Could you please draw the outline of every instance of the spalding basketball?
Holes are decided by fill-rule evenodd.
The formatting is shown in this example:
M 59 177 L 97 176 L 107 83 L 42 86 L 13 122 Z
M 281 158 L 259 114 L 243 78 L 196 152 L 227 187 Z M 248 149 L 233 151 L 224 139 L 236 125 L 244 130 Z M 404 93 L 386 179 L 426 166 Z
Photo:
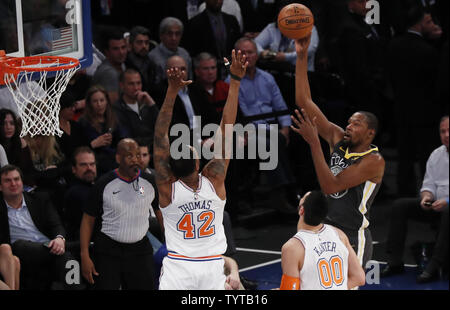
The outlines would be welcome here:
M 287 37 L 291 39 L 300 39 L 308 36 L 312 31 L 314 24 L 314 18 L 312 13 L 309 8 L 301 4 L 295 3 L 286 6 L 281 10 L 278 16 L 278 26 L 282 34 Z

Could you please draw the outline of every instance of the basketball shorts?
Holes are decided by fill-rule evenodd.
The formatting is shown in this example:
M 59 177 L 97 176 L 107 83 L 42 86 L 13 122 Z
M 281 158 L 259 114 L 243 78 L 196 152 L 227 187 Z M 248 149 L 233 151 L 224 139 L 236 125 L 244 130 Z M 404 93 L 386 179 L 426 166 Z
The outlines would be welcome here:
M 225 290 L 225 285 L 226 277 L 224 274 L 224 261 L 220 255 L 212 257 L 206 257 L 201 259 L 185 257 L 174 253 L 170 253 L 164 258 L 161 272 L 159 290 Z

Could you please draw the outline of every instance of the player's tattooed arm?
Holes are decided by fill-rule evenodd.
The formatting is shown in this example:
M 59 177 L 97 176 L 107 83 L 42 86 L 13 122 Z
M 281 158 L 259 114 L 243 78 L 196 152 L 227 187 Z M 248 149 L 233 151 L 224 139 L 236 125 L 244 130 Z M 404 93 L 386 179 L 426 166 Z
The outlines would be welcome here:
M 230 66 L 230 87 L 226 103 L 223 112 L 220 126 L 214 138 L 214 145 L 220 147 L 215 147 L 215 158 L 206 165 L 204 169 L 204 174 L 209 176 L 213 181 L 220 182 L 224 182 L 231 156 L 231 152 L 233 139 L 233 126 L 236 120 L 238 105 L 238 100 L 240 84 L 240 81 L 245 75 L 248 64 L 245 53 L 244 55 L 241 51 L 232 50 L 232 62 Z M 230 62 L 225 58 L 225 64 Z
M 185 81 L 182 79 L 182 75 L 178 68 L 172 68 L 167 70 L 168 82 L 169 84 L 164 102 L 159 112 L 155 126 L 154 145 L 154 159 L 156 174 L 156 181 L 158 185 L 171 184 L 175 179 L 175 178 L 170 168 L 169 162 L 170 152 L 170 145 L 168 133 L 173 114 L 173 109 L 178 92 L 182 88 L 193 82 L 191 81 Z

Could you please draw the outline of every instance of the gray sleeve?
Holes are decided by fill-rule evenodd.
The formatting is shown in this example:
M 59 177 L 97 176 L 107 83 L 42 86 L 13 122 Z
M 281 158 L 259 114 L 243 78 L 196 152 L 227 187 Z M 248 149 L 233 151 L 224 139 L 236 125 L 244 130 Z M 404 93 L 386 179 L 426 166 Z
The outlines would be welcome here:
M 96 85 L 100 85 L 105 88 L 106 91 L 110 92 L 115 91 L 119 92 L 119 74 L 113 67 L 99 66 L 93 78 L 93 84 Z

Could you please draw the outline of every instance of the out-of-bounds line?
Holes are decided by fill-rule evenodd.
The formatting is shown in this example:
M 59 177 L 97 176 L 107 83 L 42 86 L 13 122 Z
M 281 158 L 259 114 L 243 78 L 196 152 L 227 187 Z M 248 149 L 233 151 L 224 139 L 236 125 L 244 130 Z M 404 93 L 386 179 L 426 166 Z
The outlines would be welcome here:
M 281 262 L 281 258 L 279 259 L 278 259 L 264 263 L 263 263 L 256 265 L 240 269 L 239 272 L 243 272 L 255 269 L 269 265 Z
M 268 254 L 281 255 L 281 252 L 277 251 L 261 250 L 256 249 L 242 248 L 237 247 L 236 250 L 239 251 L 246 252 L 259 253 Z
M 414 264 L 404 264 L 405 267 L 410 267 L 414 268 L 419 266 L 415 264 Z M 380 264 L 384 264 L 383 265 L 387 264 L 387 262 L 379 261 L 374 261 Z

